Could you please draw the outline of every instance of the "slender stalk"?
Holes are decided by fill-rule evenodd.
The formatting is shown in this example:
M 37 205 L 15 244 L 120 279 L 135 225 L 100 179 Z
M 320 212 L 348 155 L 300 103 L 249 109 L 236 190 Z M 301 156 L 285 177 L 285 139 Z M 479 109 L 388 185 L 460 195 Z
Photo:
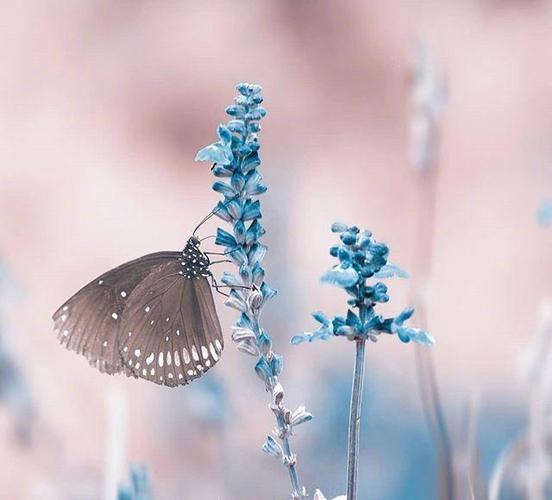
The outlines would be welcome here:
M 348 448 L 347 498 L 347 500 L 356 500 L 357 496 L 358 468 L 359 456 L 360 433 L 361 411 L 364 370 L 364 363 L 366 339 L 359 339 L 354 342 L 356 342 L 356 353 L 351 397 L 349 421 Z
M 296 461 L 295 456 L 292 452 L 289 437 L 286 435 L 282 440 L 282 446 L 286 459 L 287 465 L 292 486 L 292 498 L 296 499 L 304 498 L 302 495 L 302 491 L 295 462 Z M 279 429 L 283 429 L 286 427 L 283 415 L 278 415 L 277 420 L 278 425 Z
M 446 99 L 444 92 L 446 85 L 444 76 L 434 60 L 430 50 L 422 43 L 418 48 L 417 58 L 413 76 L 412 95 L 413 112 L 411 120 L 411 165 L 418 170 L 419 195 L 417 241 L 413 278 L 410 294 L 423 329 L 427 329 L 427 294 L 425 290 L 431 273 L 434 246 L 437 205 L 437 187 L 439 174 L 438 159 L 440 132 L 440 119 Z M 455 491 L 452 446 L 442 405 L 432 353 L 416 346 L 415 355 L 419 385 L 424 413 L 437 446 L 440 469 L 440 497 L 446 500 L 453 500 Z

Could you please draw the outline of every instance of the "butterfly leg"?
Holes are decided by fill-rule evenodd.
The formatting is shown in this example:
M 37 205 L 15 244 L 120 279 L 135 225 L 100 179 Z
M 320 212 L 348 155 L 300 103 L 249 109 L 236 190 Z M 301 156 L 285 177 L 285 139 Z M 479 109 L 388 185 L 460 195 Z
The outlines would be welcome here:
M 222 259 L 224 260 L 213 261 L 209 263 L 209 266 L 214 264 L 223 263 L 231 263 L 232 261 L 228 259 Z
M 219 256 L 229 255 L 239 249 L 237 248 L 234 249 L 229 251 L 223 252 L 203 252 L 207 255 L 221 255 Z
M 219 288 L 228 287 L 224 285 L 219 285 L 213 275 L 211 274 L 210 276 L 212 284 L 211 282 L 211 284 L 214 289 L 220 294 L 226 297 L 229 297 L 229 294 L 226 293 L 219 290 Z
M 250 287 L 246 286 L 242 286 L 236 285 L 232 286 L 228 285 L 219 285 L 213 275 L 211 274 L 212 287 L 219 293 L 227 297 L 229 296 L 229 295 L 219 290 L 220 288 L 241 289 L 250 289 Z

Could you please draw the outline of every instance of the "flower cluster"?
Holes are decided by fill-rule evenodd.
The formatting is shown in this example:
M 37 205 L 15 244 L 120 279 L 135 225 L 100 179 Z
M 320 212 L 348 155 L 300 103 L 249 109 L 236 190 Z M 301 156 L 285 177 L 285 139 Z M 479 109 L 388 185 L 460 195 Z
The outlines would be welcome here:
M 369 280 L 408 276 L 399 266 L 387 263 L 389 248 L 384 244 L 377 242 L 369 231 L 335 222 L 332 226 L 332 232 L 339 234 L 341 244 L 331 247 L 330 254 L 340 261 L 322 277 L 322 281 L 343 288 L 349 296 L 348 303 L 349 307 L 346 316 L 336 316 L 331 320 L 322 312 L 313 312 L 313 317 L 321 325 L 317 330 L 297 335 L 292 338 L 293 345 L 320 339 L 326 340 L 333 336 L 346 336 L 349 340 L 366 339 L 376 342 L 380 333 L 397 334 L 401 341 L 430 345 L 434 343 L 434 339 L 425 331 L 407 326 L 403 324 L 412 316 L 414 310 L 408 307 L 395 317 L 385 318 L 375 312 L 376 303 L 383 303 L 389 300 L 387 285 L 380 281 L 373 282 Z M 358 313 L 352 310 L 357 309 Z
M 265 274 L 262 263 L 268 248 L 259 241 L 266 232 L 260 222 L 262 215 L 260 203 L 255 197 L 268 190 L 257 168 L 260 166 L 258 133 L 261 129 L 259 122 L 267 113 L 261 105 L 263 100 L 261 86 L 242 83 L 238 85 L 234 104 L 225 110 L 231 118 L 227 123 L 218 127 L 218 141 L 200 150 L 195 160 L 213 162 L 212 173 L 219 178 L 213 185 L 213 189 L 224 197 L 213 212 L 232 226 L 232 232 L 217 228 L 216 244 L 226 247 L 224 254 L 239 268 L 236 274 L 224 273 L 221 281 L 231 289 L 225 304 L 239 311 L 240 317 L 233 329 L 232 338 L 241 352 L 257 357 L 255 371 L 265 384 L 266 390 L 272 395 L 271 408 L 278 422 L 273 434 L 280 442 L 269 436 L 263 446 L 263 450 L 270 455 L 280 458 L 289 470 L 293 488 L 292 495 L 294 499 L 306 499 L 306 492 L 299 484 L 295 466 L 296 458 L 290 448 L 289 439 L 294 427 L 313 418 L 302 405 L 294 412 L 283 406 L 284 390 L 278 379 L 283 367 L 283 358 L 272 350 L 272 341 L 268 332 L 261 327 L 259 320 L 264 304 L 277 294 L 264 280 Z

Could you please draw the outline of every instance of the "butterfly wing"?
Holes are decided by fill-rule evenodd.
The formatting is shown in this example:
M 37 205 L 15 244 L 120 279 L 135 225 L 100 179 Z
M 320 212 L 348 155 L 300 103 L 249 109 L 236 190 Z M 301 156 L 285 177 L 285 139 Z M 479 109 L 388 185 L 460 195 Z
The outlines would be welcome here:
M 69 349 L 85 356 L 91 364 L 103 372 L 111 374 L 121 371 L 121 363 L 118 346 L 118 337 L 123 310 L 134 289 L 153 269 L 167 261 L 177 261 L 182 252 L 158 252 L 131 261 L 103 274 L 84 287 L 61 306 L 53 315 L 54 327 L 61 343 Z
M 199 377 L 213 366 L 218 361 L 224 345 L 222 333 L 215 307 L 211 287 L 205 276 L 185 277 L 183 271 L 184 260 L 163 263 L 145 278 L 136 288 L 132 294 L 123 313 L 121 328 L 121 356 L 124 362 L 126 372 L 129 376 L 140 377 L 158 384 L 169 386 L 184 385 Z

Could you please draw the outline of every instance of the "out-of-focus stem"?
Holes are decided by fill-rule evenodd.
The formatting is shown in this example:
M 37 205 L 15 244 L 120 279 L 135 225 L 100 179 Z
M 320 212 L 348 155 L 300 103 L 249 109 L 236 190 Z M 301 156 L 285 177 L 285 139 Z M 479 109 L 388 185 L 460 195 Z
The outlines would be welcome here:
M 125 395 L 120 387 L 114 387 L 108 392 L 106 403 L 107 429 L 105 481 L 104 486 L 104 500 L 115 500 L 117 496 L 117 488 L 119 483 L 123 477 L 125 465 L 125 453 L 126 403 Z
M 356 342 L 356 351 L 352 389 L 349 420 L 348 447 L 348 462 L 347 485 L 347 500 L 356 500 L 357 496 L 357 492 L 360 434 L 361 410 L 364 372 L 364 363 L 366 339 L 359 339 L 354 342 Z
M 438 81 L 439 76 L 434 67 L 427 47 L 420 47 L 419 62 L 414 75 L 413 90 L 414 111 L 413 118 L 418 125 L 423 122 L 427 125 L 421 129 L 431 134 L 418 144 L 421 163 L 412 162 L 414 167 L 418 169 L 417 176 L 419 188 L 418 194 L 419 198 L 418 223 L 416 239 L 419 243 L 415 249 L 416 254 L 411 293 L 412 298 L 422 329 L 428 329 L 426 287 L 431 268 L 435 235 L 436 191 L 438 177 L 437 158 L 440 131 L 438 124 L 434 99 L 443 97 L 437 95 L 443 82 Z M 424 412 L 437 446 L 442 473 L 440 476 L 442 480 L 440 498 L 450 500 L 454 499 L 454 484 L 452 450 L 441 401 L 432 355 L 431 351 L 415 346 L 415 353 L 417 370 Z M 416 135 L 417 140 L 424 139 Z

